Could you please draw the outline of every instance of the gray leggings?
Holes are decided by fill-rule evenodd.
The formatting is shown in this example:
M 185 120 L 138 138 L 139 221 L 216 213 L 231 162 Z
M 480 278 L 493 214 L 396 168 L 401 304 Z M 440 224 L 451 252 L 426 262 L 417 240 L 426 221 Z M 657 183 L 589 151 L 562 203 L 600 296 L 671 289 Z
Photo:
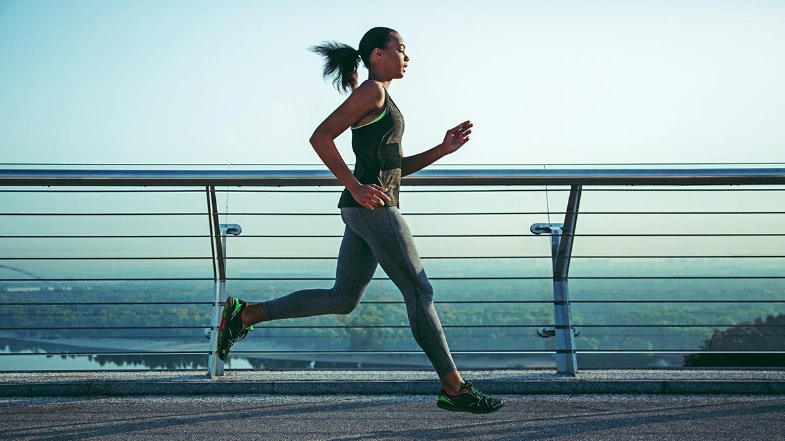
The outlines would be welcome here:
M 371 280 L 378 263 L 403 294 L 411 329 L 415 340 L 428 356 L 438 375 L 442 376 L 456 370 L 440 322 L 433 305 L 433 289 L 423 269 L 409 229 L 397 208 L 388 207 L 371 210 L 364 208 L 346 207 L 341 209 L 341 215 L 346 227 L 338 258 L 335 285 L 330 289 L 312 289 L 297 291 L 290 294 L 264 303 L 266 317 L 270 320 L 332 314 L 348 314 L 356 308 Z

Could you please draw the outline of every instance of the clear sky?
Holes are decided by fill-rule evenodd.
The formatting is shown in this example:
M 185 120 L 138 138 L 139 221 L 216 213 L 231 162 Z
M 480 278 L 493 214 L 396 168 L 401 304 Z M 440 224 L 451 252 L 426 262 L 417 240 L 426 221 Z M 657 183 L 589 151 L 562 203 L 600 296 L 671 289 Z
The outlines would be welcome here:
M 785 2 L 780 0 L 698 1 L 402 1 L 384 2 L 334 1 L 0 0 L 0 162 L 153 164 L 162 163 L 205 164 L 319 163 L 307 140 L 315 127 L 345 98 L 321 79 L 321 60 L 305 48 L 324 40 L 335 40 L 356 46 L 365 31 L 374 26 L 390 26 L 403 34 L 411 60 L 406 78 L 394 82 L 390 91 L 406 118 L 405 154 L 417 153 L 440 142 L 445 130 L 468 118 L 476 124 L 471 144 L 443 162 L 456 164 L 695 162 L 785 162 Z M 337 139 L 341 153 L 351 162 L 348 134 Z

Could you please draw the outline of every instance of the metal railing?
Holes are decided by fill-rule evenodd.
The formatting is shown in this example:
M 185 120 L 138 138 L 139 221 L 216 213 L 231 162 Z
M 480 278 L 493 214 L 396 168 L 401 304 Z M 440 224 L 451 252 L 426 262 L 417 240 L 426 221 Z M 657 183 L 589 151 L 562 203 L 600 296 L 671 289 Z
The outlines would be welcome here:
M 710 168 L 542 169 L 513 168 L 429 169 L 404 178 L 404 186 L 423 208 L 404 213 L 413 223 L 421 222 L 427 232 L 414 235 L 426 243 L 426 267 L 437 266 L 434 283 L 446 287 L 449 295 L 436 303 L 449 339 L 458 334 L 458 355 L 495 356 L 509 360 L 535 354 L 554 353 L 558 373 L 576 374 L 579 355 L 633 354 L 687 356 L 729 353 L 778 355 L 785 353 L 776 343 L 783 335 L 783 324 L 762 317 L 785 313 L 785 287 L 780 243 L 785 235 L 777 205 L 785 194 L 785 167 Z M 0 333 L 34 347 L 58 344 L 38 356 L 140 357 L 181 355 L 186 364 L 207 353 L 210 374 L 221 375 L 224 366 L 215 356 L 215 340 L 212 331 L 208 351 L 197 344 L 154 343 L 162 334 L 187 339 L 217 326 L 228 282 L 285 291 L 311 281 L 329 283 L 332 251 L 315 252 L 322 240 L 333 244 L 340 239 L 334 198 L 319 193 L 334 192 L 339 182 L 326 170 L 101 170 L 9 168 L 0 170 L 0 186 L 6 209 L 0 211 L 0 268 L 8 273 L 0 281 L 4 320 Z M 390 363 L 419 353 L 404 336 L 407 326 L 388 280 L 379 272 L 373 281 L 380 292 L 366 297 L 359 311 L 349 317 L 311 319 L 261 326 L 260 332 L 301 343 L 303 350 L 270 345 L 265 349 L 233 350 L 232 355 L 289 361 L 296 354 L 367 365 L 375 357 Z M 648 203 L 645 194 L 663 202 L 685 194 L 691 196 L 676 209 L 618 210 L 619 201 L 603 201 L 605 209 L 579 207 L 587 195 L 613 195 L 624 204 Z M 722 346 L 721 336 L 744 321 L 728 311 L 745 307 L 762 318 L 743 329 L 766 330 L 771 336 L 754 336 L 733 347 Z M 699 244 L 685 249 L 716 249 L 718 240 L 729 242 L 717 252 L 657 253 L 659 242 Z M 244 211 L 229 211 L 228 197 L 265 196 L 261 211 L 246 210 L 256 204 L 240 203 Z M 99 208 L 61 200 L 62 195 L 102 197 Z M 158 209 L 133 205 L 138 194 L 166 198 Z M 718 307 L 713 319 L 680 314 L 679 310 Z M 271 247 L 242 247 L 237 255 L 227 250 L 227 234 L 236 236 L 231 247 L 246 241 Z M 116 244 L 129 239 L 157 249 L 151 255 Z M 571 262 L 607 262 L 600 272 L 587 263 L 579 275 L 570 275 Z M 108 339 L 127 339 L 129 335 L 143 342 L 129 350 Z M 52 203 L 25 209 L 33 195 L 47 195 Z M 1 354 L 5 357 L 21 356 L 31 350 L 23 345 Z M 491 230 L 475 231 L 451 228 L 454 221 Z M 152 280 L 158 285 L 148 295 L 135 285 Z M 540 315 L 516 320 L 508 315 L 533 310 Z M 331 339 L 348 342 L 348 349 L 320 344 Z M 750 350 L 752 338 L 764 339 L 771 345 Z M 716 201 L 713 207 L 701 208 L 695 195 Z M 547 206 L 541 210 L 525 211 L 543 204 L 530 202 L 544 194 Z M 578 299 L 570 295 L 570 281 L 581 283 Z M 621 320 L 606 308 L 616 305 L 628 316 Z M 640 262 L 635 271 L 619 267 L 619 262 Z M 579 228 L 578 216 L 593 219 L 589 228 Z M 680 219 L 661 232 L 662 218 Z M 107 243 L 122 249 L 121 255 L 101 249 Z M 248 268 L 264 261 L 267 273 Z M 678 347 L 688 329 L 691 343 Z M 75 243 L 84 243 L 87 249 L 72 253 Z M 542 282 L 553 284 L 548 300 Z M 751 251 L 735 252 L 744 240 Z M 621 240 L 627 242 L 615 248 L 603 244 Z M 538 236 L 549 236 L 550 252 Z M 129 267 L 146 275 L 129 277 Z M 213 283 L 210 298 L 205 297 L 207 282 Z M 583 242 L 586 253 L 572 253 Z M 635 297 L 630 291 L 653 289 Z M 619 282 L 630 282 L 626 288 L 612 287 Z M 476 315 L 495 314 L 475 322 Z M 550 260 L 547 272 L 539 264 Z M 551 201 L 563 209 L 551 210 Z M 187 208 L 177 205 L 188 198 Z M 117 292 L 128 299 L 118 302 Z

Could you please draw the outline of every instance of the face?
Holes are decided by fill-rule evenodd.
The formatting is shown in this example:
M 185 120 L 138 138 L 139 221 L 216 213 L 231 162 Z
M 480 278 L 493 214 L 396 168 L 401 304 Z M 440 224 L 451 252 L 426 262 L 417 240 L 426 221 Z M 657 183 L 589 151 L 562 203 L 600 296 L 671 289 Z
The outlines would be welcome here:
M 403 39 L 398 33 L 392 33 L 389 43 L 385 49 L 375 49 L 374 53 L 377 55 L 378 67 L 384 71 L 390 78 L 403 78 L 410 59 L 405 53 L 406 47 Z

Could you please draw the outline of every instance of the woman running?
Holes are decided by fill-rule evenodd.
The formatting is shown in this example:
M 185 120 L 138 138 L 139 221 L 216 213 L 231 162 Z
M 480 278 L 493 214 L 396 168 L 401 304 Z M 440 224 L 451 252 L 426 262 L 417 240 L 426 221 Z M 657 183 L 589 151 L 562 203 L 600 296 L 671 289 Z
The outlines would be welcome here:
M 420 154 L 404 157 L 401 148 L 405 120 L 387 91 L 393 80 L 403 78 L 409 61 L 403 39 L 394 29 L 379 27 L 369 30 L 361 39 L 358 50 L 337 42 L 326 42 L 310 49 L 325 58 L 324 78 L 334 77 L 332 82 L 339 91 L 351 92 L 347 99 L 317 127 L 310 139 L 310 143 L 323 162 L 345 187 L 338 203 L 346 227 L 338 257 L 335 285 L 330 289 L 307 289 L 254 305 L 229 296 L 226 302 L 218 338 L 218 358 L 225 360 L 232 345 L 245 336 L 252 325 L 265 321 L 330 314 L 348 314 L 356 308 L 370 283 L 378 263 L 402 292 L 413 336 L 428 357 L 440 378 L 442 390 L 437 403 L 443 409 L 481 413 L 494 412 L 503 406 L 502 400 L 486 396 L 462 378 L 454 363 L 433 304 L 433 289 L 423 269 L 410 232 L 399 211 L 399 190 L 401 177 L 420 170 L 446 155 L 453 153 L 469 141 L 472 125 L 468 120 L 447 131 L 442 144 Z M 333 141 L 350 127 L 352 134 L 352 147 L 356 156 L 355 171 L 351 173 Z M 368 70 L 368 80 L 357 86 L 357 71 L 360 59 Z

